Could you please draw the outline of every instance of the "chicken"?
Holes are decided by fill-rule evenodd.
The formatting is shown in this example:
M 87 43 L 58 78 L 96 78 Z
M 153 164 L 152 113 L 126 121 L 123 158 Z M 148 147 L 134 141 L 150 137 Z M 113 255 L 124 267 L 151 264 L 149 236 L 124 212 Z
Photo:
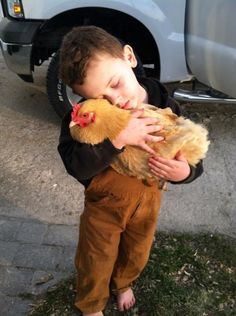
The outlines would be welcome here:
M 209 146 L 208 133 L 207 129 L 201 125 L 181 116 L 174 114 L 170 108 L 161 109 L 147 104 L 140 105 L 144 110 L 143 117 L 156 117 L 164 128 L 155 134 L 163 136 L 165 140 L 155 143 L 148 143 L 149 146 L 155 150 L 158 155 L 168 159 L 174 158 L 179 150 L 184 155 L 190 165 L 195 166 L 199 161 L 205 157 Z M 106 99 L 90 99 L 74 106 L 72 114 L 72 120 L 70 124 L 70 132 L 73 139 L 83 143 L 94 145 L 103 141 L 107 138 L 114 140 L 118 135 L 127 125 L 131 117 L 131 111 L 122 109 L 112 105 Z M 150 181 L 156 180 L 155 176 L 151 173 L 148 164 L 148 159 L 150 154 L 138 147 L 126 145 L 123 151 L 111 162 L 111 167 L 119 173 L 136 177 L 139 179 Z

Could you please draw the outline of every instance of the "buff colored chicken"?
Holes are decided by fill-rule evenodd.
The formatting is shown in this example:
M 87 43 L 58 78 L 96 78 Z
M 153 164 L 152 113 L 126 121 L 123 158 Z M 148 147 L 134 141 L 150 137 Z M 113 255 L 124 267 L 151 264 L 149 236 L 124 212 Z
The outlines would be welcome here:
M 156 117 L 164 128 L 156 134 L 164 137 L 164 141 L 154 143 L 148 143 L 155 151 L 159 155 L 165 158 L 170 159 L 174 158 L 177 152 L 181 150 L 181 152 L 185 157 L 190 165 L 195 166 L 199 161 L 205 157 L 209 146 L 208 131 L 203 126 L 181 116 L 180 117 L 173 113 L 170 108 L 161 109 L 153 106 L 142 104 L 144 110 L 143 117 Z M 116 138 L 121 131 L 126 127 L 131 117 L 131 111 L 122 109 L 112 105 L 106 99 L 90 99 L 74 106 L 72 114 L 72 120 L 70 126 L 70 132 L 73 139 L 83 143 L 94 145 L 99 143 L 108 138 L 112 141 Z M 148 181 L 152 181 L 156 178 L 150 171 L 148 164 L 148 159 L 150 154 L 135 146 L 129 146 L 127 145 L 122 153 L 117 156 L 110 166 L 119 173 L 136 177 L 139 179 L 144 179 Z

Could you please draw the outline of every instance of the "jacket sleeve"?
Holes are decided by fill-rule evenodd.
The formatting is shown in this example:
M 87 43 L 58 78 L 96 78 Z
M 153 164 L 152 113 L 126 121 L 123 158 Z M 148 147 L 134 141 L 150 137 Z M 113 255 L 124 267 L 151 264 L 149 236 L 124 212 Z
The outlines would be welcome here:
M 204 169 L 203 168 L 203 164 L 201 160 L 196 166 L 197 167 L 194 167 L 190 165 L 190 172 L 189 176 L 185 179 L 181 181 L 178 182 L 170 181 L 170 183 L 175 184 L 181 184 L 190 183 L 192 182 L 199 177 L 203 173 Z
M 93 146 L 88 144 L 80 143 L 73 140 L 70 134 L 69 127 L 71 111 L 62 119 L 61 130 L 59 141 L 58 150 L 65 167 L 68 173 L 79 181 L 82 181 L 91 178 L 109 166 L 115 156 L 123 150 L 116 149 L 110 141 L 111 140 L 107 139 L 103 142 L 99 144 Z

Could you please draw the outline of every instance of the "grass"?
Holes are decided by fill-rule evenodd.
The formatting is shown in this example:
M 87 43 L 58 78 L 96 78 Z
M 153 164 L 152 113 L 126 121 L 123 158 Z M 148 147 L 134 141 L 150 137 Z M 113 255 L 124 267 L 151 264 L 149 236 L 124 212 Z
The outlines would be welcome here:
M 210 315 L 215 316 L 236 315 L 236 245 L 235 240 L 222 236 L 202 234 L 198 235 L 176 234 L 168 234 L 158 233 L 154 242 L 148 264 L 139 279 L 134 286 L 134 290 L 137 302 L 133 309 L 125 313 L 121 313 L 116 310 L 113 299 L 110 300 L 105 311 L 105 315 L 110 316 L 116 316 L 120 315 L 129 316 L 205 316 Z M 75 293 L 75 275 L 68 279 L 46 293 L 44 297 L 35 299 L 34 306 L 28 315 L 33 316 L 68 316 L 81 315 L 73 308 L 73 301 Z

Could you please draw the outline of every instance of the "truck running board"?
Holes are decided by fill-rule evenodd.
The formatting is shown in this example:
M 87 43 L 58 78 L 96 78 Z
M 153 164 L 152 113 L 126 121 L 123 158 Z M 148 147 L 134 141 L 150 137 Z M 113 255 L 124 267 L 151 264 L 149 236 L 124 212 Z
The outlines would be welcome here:
M 236 99 L 230 97 L 219 92 L 219 96 L 215 91 L 199 90 L 192 90 L 194 91 L 189 90 L 177 89 L 173 92 L 173 96 L 176 100 L 184 102 L 193 102 L 214 103 L 235 104 L 236 104 Z

